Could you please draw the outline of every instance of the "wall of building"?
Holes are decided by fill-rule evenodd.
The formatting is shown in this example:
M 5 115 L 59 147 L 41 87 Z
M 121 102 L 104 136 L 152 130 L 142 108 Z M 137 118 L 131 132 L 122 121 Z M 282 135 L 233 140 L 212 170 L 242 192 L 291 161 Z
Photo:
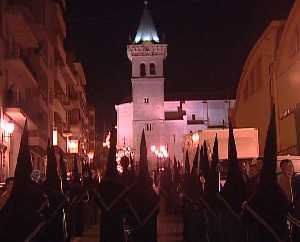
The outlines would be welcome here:
M 124 140 L 127 146 L 133 147 L 133 107 L 132 103 L 126 103 L 124 104 L 116 105 L 117 117 L 117 146 L 121 148 L 124 144 Z
M 284 22 L 278 21 L 273 21 L 264 32 L 251 51 L 245 63 L 237 92 L 236 107 L 234 113 L 234 123 L 237 128 L 246 128 L 253 127 L 258 129 L 259 136 L 260 154 L 261 156 L 263 154 L 270 117 L 271 103 L 271 95 L 275 96 L 275 87 L 273 83 L 274 79 L 272 75 L 272 68 L 274 68 L 274 64 L 276 54 L 284 25 Z M 277 103 L 276 98 L 275 101 Z

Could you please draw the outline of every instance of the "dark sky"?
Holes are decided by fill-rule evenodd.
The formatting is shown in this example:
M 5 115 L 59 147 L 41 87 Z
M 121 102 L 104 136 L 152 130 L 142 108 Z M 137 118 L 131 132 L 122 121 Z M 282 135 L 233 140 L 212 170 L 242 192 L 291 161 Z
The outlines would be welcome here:
M 286 19 L 291 8 L 293 0 L 153 0 L 149 2 L 149 7 L 160 37 L 165 34 L 168 45 L 168 55 L 166 63 L 166 81 L 165 86 L 167 96 L 176 93 L 197 93 L 216 90 L 225 93 L 235 92 L 243 64 L 252 46 L 272 19 Z M 94 0 L 69 0 L 66 18 L 68 25 L 68 33 L 67 46 L 72 48 L 83 63 L 87 78 L 87 92 L 88 100 L 96 105 L 97 111 L 97 131 L 102 132 L 104 122 L 108 125 L 115 121 L 114 105 L 120 102 L 131 95 L 130 70 L 130 63 L 127 58 L 126 47 L 130 35 L 134 38 L 143 9 L 143 0 L 116 1 Z

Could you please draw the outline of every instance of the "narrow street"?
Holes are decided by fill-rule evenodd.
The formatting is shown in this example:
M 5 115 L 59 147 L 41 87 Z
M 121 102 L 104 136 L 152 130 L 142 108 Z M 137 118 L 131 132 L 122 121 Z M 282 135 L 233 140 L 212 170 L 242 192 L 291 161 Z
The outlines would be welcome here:
M 163 203 L 162 201 L 161 206 L 160 213 L 158 219 L 158 242 L 181 242 L 183 241 L 182 236 L 182 228 L 183 228 L 181 220 L 178 216 L 172 215 L 170 215 L 165 212 Z M 87 230 L 82 238 L 73 240 L 72 242 L 99 242 L 99 226 L 97 225 Z

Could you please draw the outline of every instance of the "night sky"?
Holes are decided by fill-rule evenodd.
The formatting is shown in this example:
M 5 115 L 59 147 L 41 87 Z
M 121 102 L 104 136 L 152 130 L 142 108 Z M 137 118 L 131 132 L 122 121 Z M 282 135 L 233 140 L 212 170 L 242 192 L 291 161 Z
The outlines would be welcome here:
M 148 2 L 150 10 L 160 37 L 165 35 L 168 46 L 168 55 L 165 68 L 166 79 L 165 86 L 166 96 L 181 96 L 194 97 L 197 92 L 200 99 L 202 94 L 213 91 L 224 94 L 234 96 L 243 64 L 251 48 L 272 19 L 286 19 L 294 1 L 290 0 L 153 0 Z M 66 16 L 68 27 L 68 37 L 66 43 L 66 48 L 72 48 L 84 65 L 87 78 L 87 99 L 97 107 L 97 129 L 101 138 L 104 122 L 108 128 L 115 121 L 115 114 L 114 105 L 121 102 L 131 96 L 130 69 L 130 63 L 127 57 L 126 48 L 130 34 L 134 38 L 141 16 L 144 4 L 142 0 L 116 1 L 94 0 L 69 0 Z

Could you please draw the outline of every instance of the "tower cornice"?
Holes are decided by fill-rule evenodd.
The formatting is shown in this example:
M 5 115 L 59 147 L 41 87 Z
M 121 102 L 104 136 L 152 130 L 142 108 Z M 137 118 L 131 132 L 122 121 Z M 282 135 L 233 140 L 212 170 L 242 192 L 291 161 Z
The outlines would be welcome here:
M 154 44 L 144 43 L 142 44 L 136 44 L 128 45 L 127 48 L 127 53 L 128 57 L 132 62 L 132 57 L 139 56 L 163 56 L 164 58 L 164 60 L 167 56 L 167 49 L 168 45 L 166 44 Z

